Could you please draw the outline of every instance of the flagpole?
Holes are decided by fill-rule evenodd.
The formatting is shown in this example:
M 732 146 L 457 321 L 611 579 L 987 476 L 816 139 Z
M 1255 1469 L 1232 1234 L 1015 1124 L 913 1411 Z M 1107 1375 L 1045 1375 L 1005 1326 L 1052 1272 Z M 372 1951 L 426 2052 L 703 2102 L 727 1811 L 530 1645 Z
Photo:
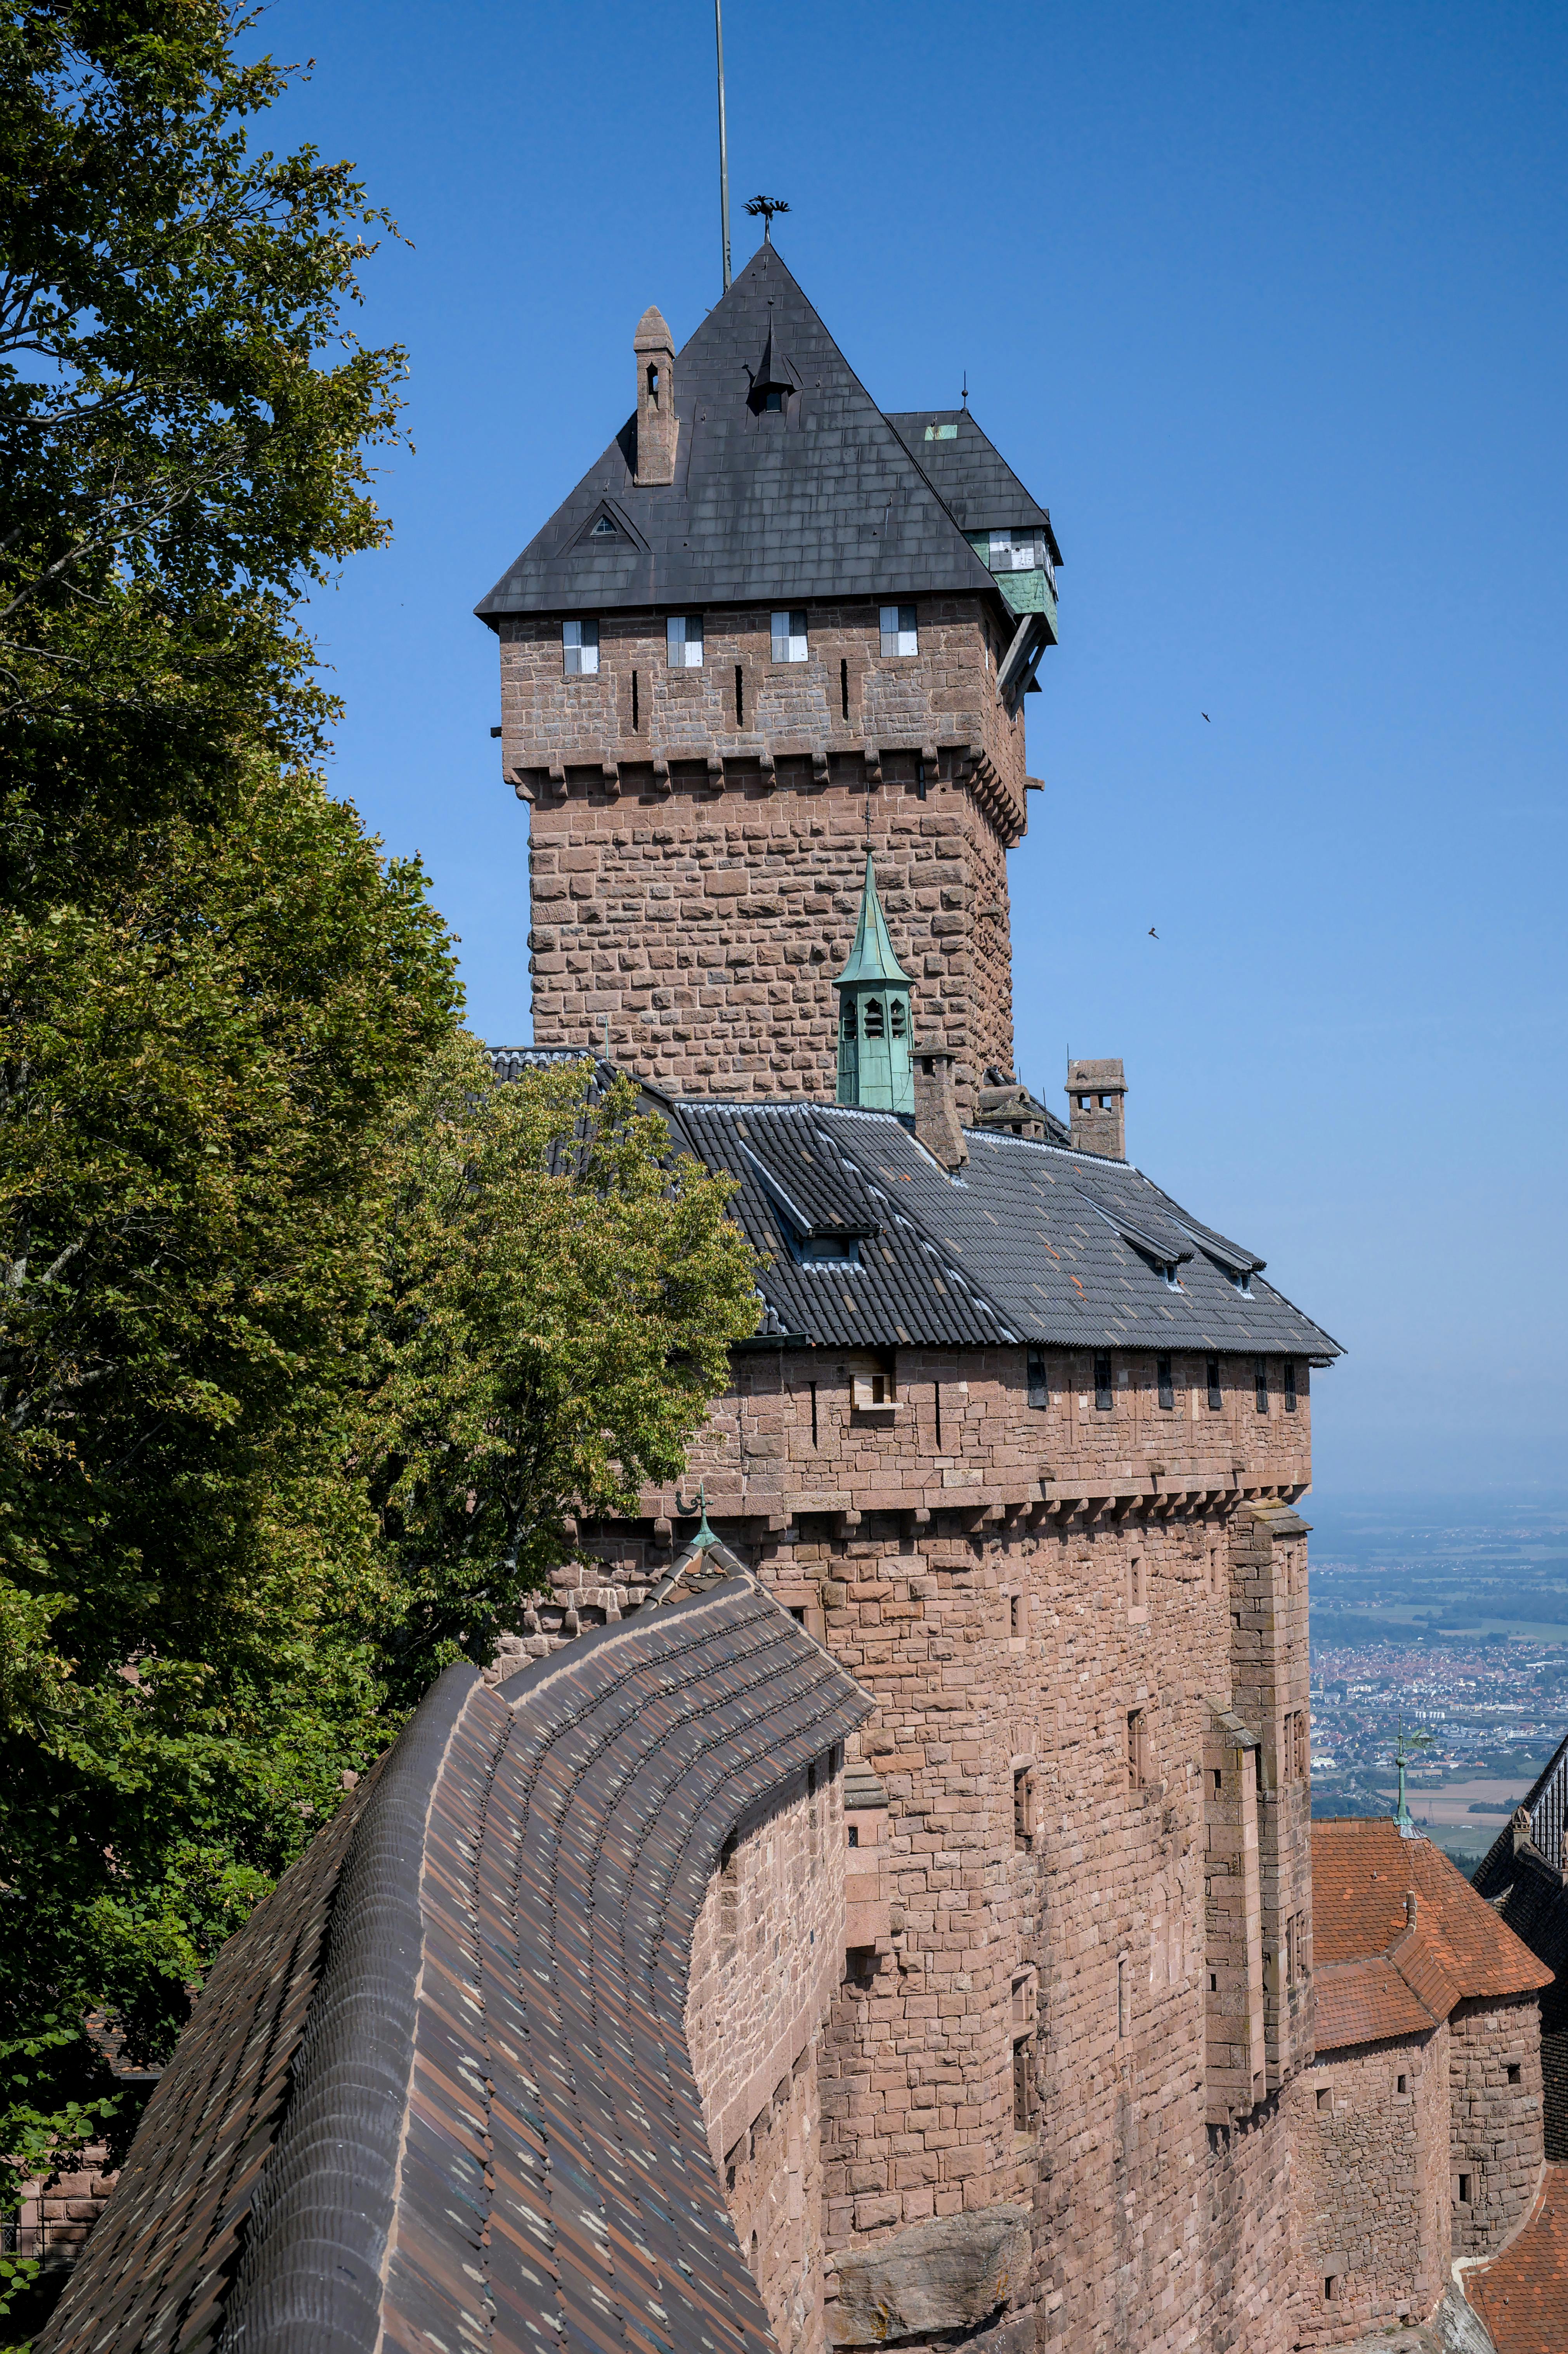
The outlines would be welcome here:
M 722 20 L 722 0 L 715 0 L 719 136 L 720 183 L 724 288 L 726 292 L 731 285 L 731 256 L 725 78 Z

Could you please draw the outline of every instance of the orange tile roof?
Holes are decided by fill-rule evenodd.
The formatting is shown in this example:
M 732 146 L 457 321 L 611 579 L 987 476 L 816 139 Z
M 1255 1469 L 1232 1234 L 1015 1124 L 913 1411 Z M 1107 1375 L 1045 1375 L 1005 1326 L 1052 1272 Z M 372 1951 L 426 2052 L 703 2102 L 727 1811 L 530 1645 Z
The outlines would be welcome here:
M 1489 2330 L 1499 2354 L 1562 2354 L 1568 2342 L 1568 2165 L 1550 2165 L 1534 2211 L 1523 2230 L 1491 2264 L 1467 2274 L 1465 2284 L 1467 2296 Z
M 1476 1892 L 1445 1853 L 1424 1838 L 1404 1839 L 1389 1819 L 1332 1819 L 1312 1824 L 1314 1957 L 1317 1974 L 1317 2043 L 1321 2050 L 1422 2032 L 1447 2017 L 1462 1999 L 1528 1993 L 1552 1982 L 1552 1975 Z
M 1436 2015 L 1414 1991 L 1386 1956 L 1331 1965 L 1316 1972 L 1316 2043 L 1319 2052 L 1390 2039 L 1421 2035 L 1430 2031 L 1447 2011 Z

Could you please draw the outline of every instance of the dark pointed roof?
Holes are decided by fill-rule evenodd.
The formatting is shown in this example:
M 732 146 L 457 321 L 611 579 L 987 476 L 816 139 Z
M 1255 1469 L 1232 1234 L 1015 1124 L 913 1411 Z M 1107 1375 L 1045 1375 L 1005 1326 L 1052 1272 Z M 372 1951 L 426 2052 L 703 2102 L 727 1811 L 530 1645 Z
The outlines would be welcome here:
M 1033 497 L 968 410 L 888 413 L 887 419 L 966 533 L 1025 526 L 1043 527 L 1049 535 L 1054 561 L 1062 562 L 1048 511 Z
M 773 247 L 763 245 L 679 353 L 674 368 L 678 438 L 673 483 L 641 487 L 635 482 L 635 421 L 630 421 L 475 610 L 493 624 L 507 614 L 603 610 L 620 606 L 787 602 L 953 592 L 1001 596 L 923 468 L 875 406 Z M 783 411 L 759 413 L 750 403 L 760 364 L 792 387 Z M 588 536 L 601 514 L 616 525 L 615 535 Z

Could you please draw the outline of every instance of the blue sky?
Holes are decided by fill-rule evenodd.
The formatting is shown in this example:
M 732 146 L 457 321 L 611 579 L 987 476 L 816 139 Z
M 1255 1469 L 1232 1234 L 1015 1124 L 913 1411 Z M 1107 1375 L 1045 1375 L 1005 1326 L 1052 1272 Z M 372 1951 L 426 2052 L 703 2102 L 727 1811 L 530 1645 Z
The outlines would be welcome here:
M 790 200 L 779 245 L 867 387 L 888 408 L 952 403 L 966 369 L 975 414 L 1052 514 L 1064 551 L 1062 637 L 1030 702 L 1031 833 L 1012 859 L 1019 1071 L 1059 1109 L 1066 1050 L 1126 1058 L 1130 1154 L 1193 1211 L 1265 1254 L 1272 1275 L 1351 1352 L 1315 1391 L 1318 1493 L 1568 1499 L 1564 1143 L 1564 643 L 1568 639 L 1564 256 L 1568 13 L 1551 5 L 1107 5 L 726 0 L 726 35 L 736 263 L 750 248 L 740 200 L 759 188 Z M 720 291 L 711 0 L 276 0 L 261 30 L 274 55 L 316 60 L 268 134 L 354 157 L 411 243 L 386 243 L 368 268 L 362 334 L 408 345 L 410 454 L 386 468 L 393 548 L 358 560 L 310 613 L 347 705 L 334 779 L 394 849 L 421 851 L 462 949 L 472 1024 L 493 1042 L 527 1035 L 525 816 L 498 775 L 496 648 L 470 609 L 608 440 L 631 405 L 630 330 L 652 300 L 683 340 Z

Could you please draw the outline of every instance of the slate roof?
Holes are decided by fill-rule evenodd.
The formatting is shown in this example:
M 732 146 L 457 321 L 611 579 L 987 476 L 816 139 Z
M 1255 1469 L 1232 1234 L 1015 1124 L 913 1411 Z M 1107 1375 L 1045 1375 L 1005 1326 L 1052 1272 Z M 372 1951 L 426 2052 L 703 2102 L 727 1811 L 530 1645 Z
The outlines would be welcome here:
M 1563 1739 L 1518 1808 L 1528 1816 L 1531 1843 L 1549 1867 L 1561 1874 L 1563 1866 L 1565 1829 L 1568 1825 L 1568 1740 Z M 1510 1819 L 1472 1876 L 1472 1882 L 1489 1901 L 1495 1897 L 1499 1880 L 1507 1873 L 1514 1845 L 1513 1819 Z
M 492 625 L 508 614 L 747 602 L 777 604 L 962 591 L 990 597 L 1005 616 L 1005 601 L 928 476 L 859 382 L 774 246 L 762 246 L 678 354 L 674 368 L 678 438 L 673 483 L 641 487 L 635 482 L 635 420 L 631 419 L 475 610 Z M 749 399 L 771 337 L 771 371 L 793 386 L 782 412 L 758 413 Z M 614 538 L 588 537 L 601 514 L 617 526 Z
M 1262 1259 L 1196 1221 L 1131 1164 L 980 1129 L 965 1131 L 969 1162 L 950 1179 L 895 1116 L 804 1103 L 721 1103 L 686 1098 L 667 1107 L 672 1121 L 696 1156 L 742 1181 L 735 1207 L 751 1240 L 773 1258 L 759 1278 L 764 1298 L 786 1331 L 828 1346 L 1044 1344 L 1292 1354 L 1325 1362 L 1341 1353 L 1336 1341 L 1254 1272 L 1251 1299 L 1239 1295 L 1230 1267 L 1261 1268 Z M 815 1233 L 863 1235 L 859 1267 L 835 1261 L 803 1266 L 790 1246 L 791 1202 Z M 1179 1263 L 1180 1290 L 1171 1290 L 1156 1260 Z
M 384 1761 L 221 1954 L 37 2354 L 371 2354 L 381 2343 L 726 2354 L 768 2354 L 774 2343 L 714 2170 L 683 2028 L 691 1937 L 702 1895 L 735 1821 L 863 1721 L 871 1701 L 808 1635 L 747 1578 L 726 1578 L 695 1597 L 588 1634 L 493 1691 L 466 1664 L 445 1670 Z
M 1466 1998 L 1524 1995 L 1549 1984 L 1552 1975 L 1499 1918 L 1443 1851 L 1425 1839 L 1404 1839 L 1389 1819 L 1340 1818 L 1312 1823 L 1313 1927 L 1317 2048 L 1325 2051 L 1428 2031 Z
M 1568 2165 L 1549 2165 L 1527 2224 L 1497 2258 L 1467 2271 L 1465 2285 L 1467 2297 L 1489 2329 L 1498 2354 L 1562 2354 L 1568 2342 Z
M 1043 527 L 1048 535 L 1054 562 L 1062 562 L 1048 511 L 1033 497 L 967 409 L 889 413 L 886 419 L 966 533 L 1024 526 Z M 927 434 L 932 427 L 956 429 L 950 440 Z

